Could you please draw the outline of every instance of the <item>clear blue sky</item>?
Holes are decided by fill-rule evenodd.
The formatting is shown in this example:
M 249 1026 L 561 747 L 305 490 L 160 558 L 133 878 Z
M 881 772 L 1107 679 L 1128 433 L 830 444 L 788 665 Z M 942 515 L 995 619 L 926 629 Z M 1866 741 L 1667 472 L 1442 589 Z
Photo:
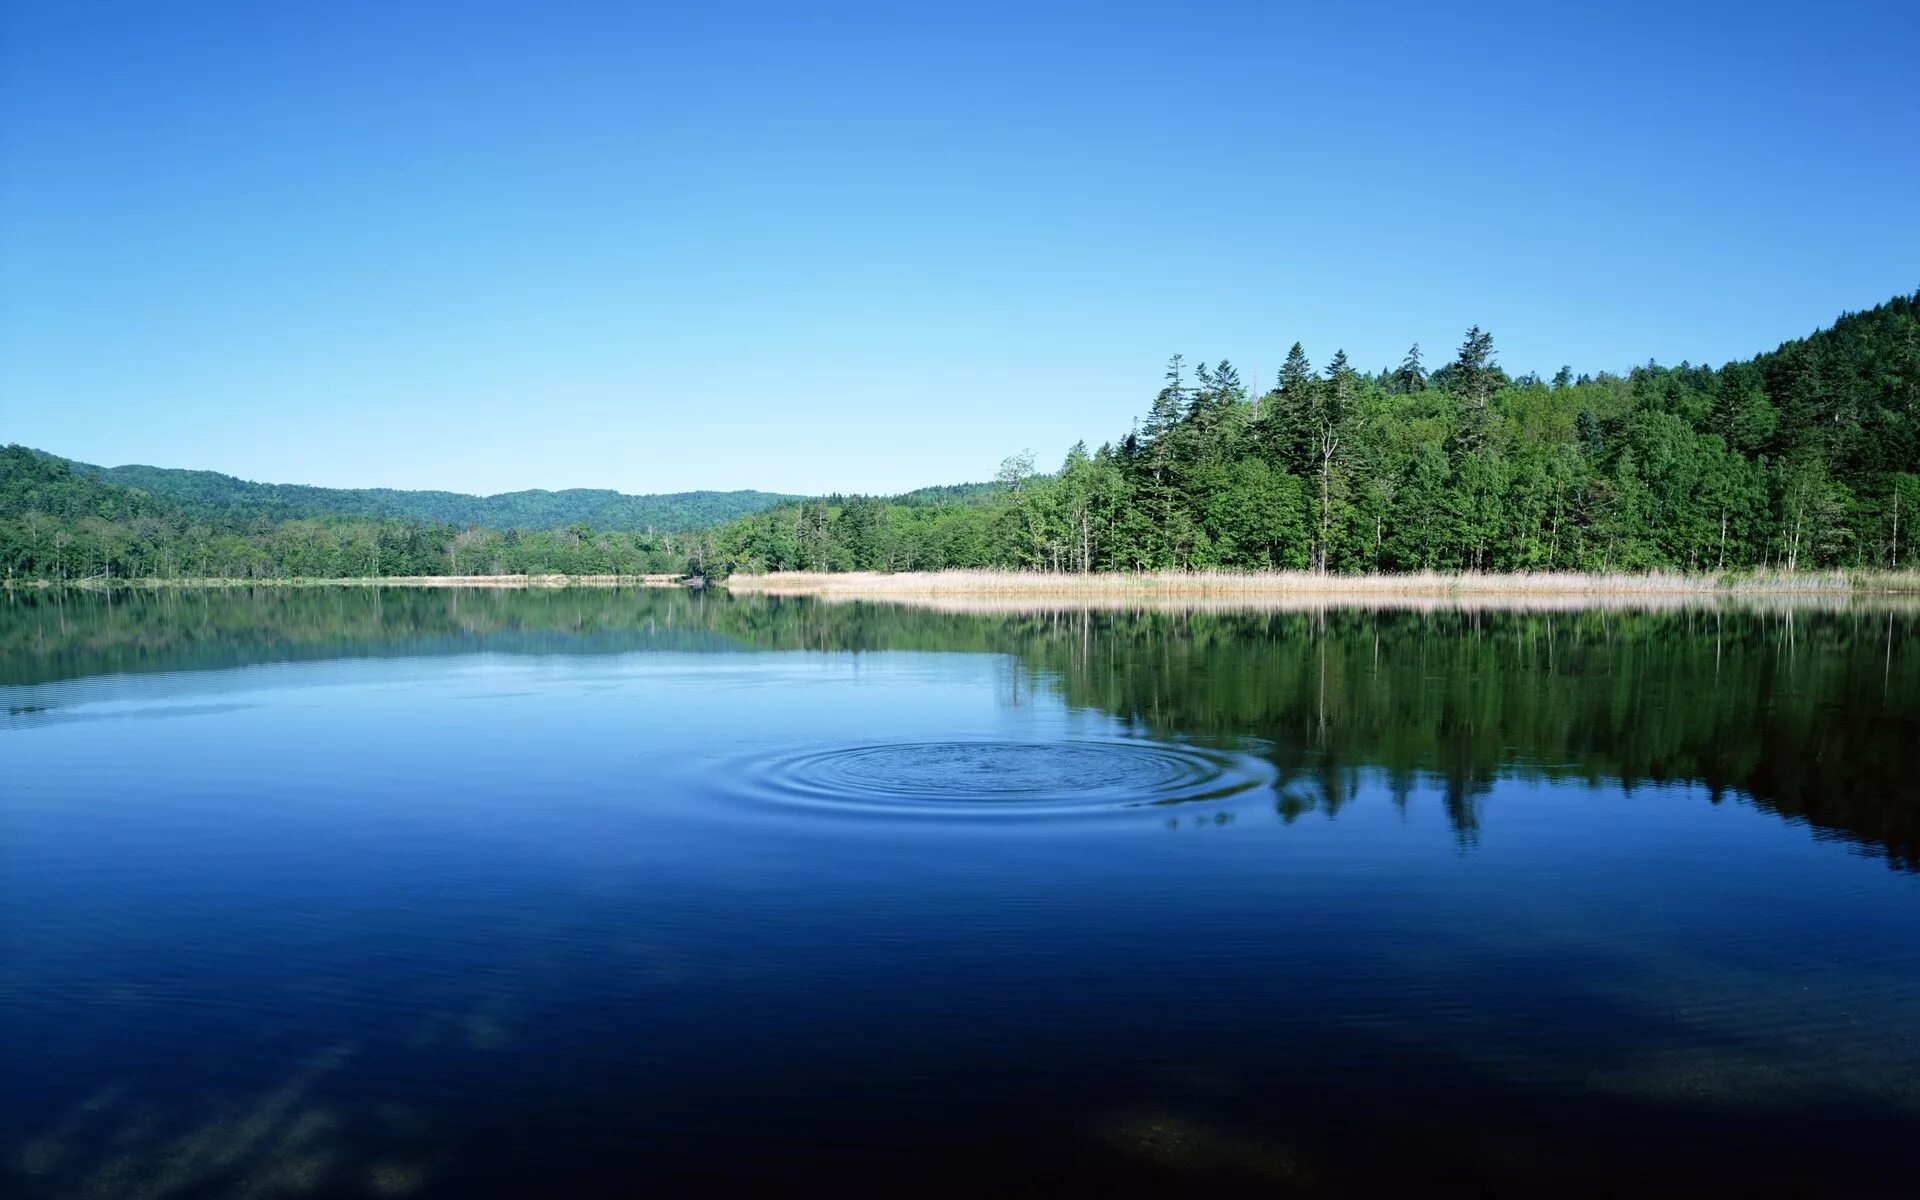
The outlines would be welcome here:
M 0 437 L 95 462 L 208 467 L 262 480 L 495 491 L 531 486 L 889 490 L 989 476 L 1003 455 L 1030 446 L 1049 467 L 1072 441 L 1124 434 L 1173 351 L 1271 375 L 1295 338 L 1321 363 L 1339 346 L 1370 367 L 1396 362 L 1412 340 L 1443 361 L 1470 322 L 1489 328 L 1510 371 L 1739 358 L 1920 285 L 1920 4 L 1907 3 L 1426 6 L 1418 4 L 890 5 L 100 4 L 0 2 Z

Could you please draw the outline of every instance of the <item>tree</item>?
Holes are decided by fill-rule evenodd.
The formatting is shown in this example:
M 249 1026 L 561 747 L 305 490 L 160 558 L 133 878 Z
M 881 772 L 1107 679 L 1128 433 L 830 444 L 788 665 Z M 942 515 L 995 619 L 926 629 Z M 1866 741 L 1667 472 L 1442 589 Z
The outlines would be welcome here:
M 1314 411 L 1319 382 L 1301 344 L 1295 341 L 1277 375 L 1276 387 L 1263 411 L 1263 442 L 1272 461 L 1291 473 L 1304 476 L 1312 471 L 1315 458 L 1316 416 Z
M 1498 380 L 1493 355 L 1492 334 L 1484 332 L 1476 325 L 1470 328 L 1450 369 L 1447 385 L 1460 400 L 1461 410 L 1455 441 L 1468 453 L 1478 453 L 1485 450 L 1491 421 L 1490 401 Z
M 1402 363 L 1393 374 L 1393 383 L 1396 391 L 1400 394 L 1412 394 L 1424 391 L 1427 385 L 1428 378 L 1423 366 L 1419 344 L 1415 342 L 1410 348 Z
M 831 518 L 826 499 L 806 502 L 797 509 L 793 539 L 797 563 L 804 569 L 823 571 L 829 568 Z
M 1330 364 L 1325 386 L 1314 388 L 1310 403 L 1313 417 L 1312 436 L 1318 462 L 1320 482 L 1319 529 L 1316 551 L 1317 568 L 1323 576 L 1327 571 L 1330 539 L 1333 524 L 1332 511 L 1336 458 L 1346 449 L 1359 404 L 1359 378 L 1341 349 Z
M 1054 476 L 1035 476 L 1031 454 L 1010 455 L 993 483 L 931 489 L 906 496 L 790 499 L 741 513 L 718 504 L 716 527 L 700 532 L 635 524 L 617 493 L 518 493 L 501 509 L 504 525 L 473 520 L 473 506 L 500 500 L 404 492 L 407 517 L 370 515 L 360 494 L 252 483 L 210 473 L 91 467 L 18 446 L 0 448 L 0 567 L 8 580 L 156 576 L 401 576 L 449 572 L 605 573 L 705 567 L 821 570 L 1017 566 L 1076 571 L 1217 565 L 1357 569 L 1740 569 L 1745 567 L 1911 566 L 1915 510 L 1920 508 L 1920 294 L 1895 299 L 1749 360 L 1712 368 L 1647 364 L 1623 374 L 1507 378 L 1494 360 L 1492 337 L 1474 326 L 1454 360 L 1426 376 L 1416 345 L 1398 370 L 1361 374 L 1340 353 L 1317 375 L 1297 343 L 1257 407 L 1226 359 L 1188 372 L 1178 355 L 1139 425 L 1097 452 L 1077 443 Z
M 1205 524 L 1220 566 L 1257 569 L 1290 569 L 1307 565 L 1309 540 L 1300 481 L 1274 469 L 1257 457 L 1245 457 L 1211 475 L 1205 501 Z
M 1597 414 L 1590 408 L 1581 408 L 1576 419 L 1577 446 L 1595 469 L 1603 462 L 1606 452 L 1606 438 L 1604 428 Z
M 1034 473 L 1034 453 L 1030 450 L 1022 450 L 1003 459 L 996 473 L 996 482 L 1015 496 L 1019 495 L 1025 483 Z
M 1387 546 L 1391 561 L 1401 569 L 1429 570 L 1437 565 L 1445 548 L 1453 539 L 1447 499 L 1450 489 L 1452 471 L 1446 455 L 1438 446 L 1429 444 L 1417 451 L 1409 465 L 1406 479 L 1398 490 Z
M 875 501 L 866 497 L 852 497 L 843 506 L 831 525 L 831 539 L 845 570 L 870 571 L 879 569 L 882 564 L 880 539 L 881 509 Z
M 1709 421 L 1709 429 L 1720 436 L 1727 447 L 1744 454 L 1751 454 L 1768 444 L 1777 428 L 1778 414 L 1762 385 L 1758 371 L 1748 364 L 1729 364 L 1721 373 L 1713 390 Z

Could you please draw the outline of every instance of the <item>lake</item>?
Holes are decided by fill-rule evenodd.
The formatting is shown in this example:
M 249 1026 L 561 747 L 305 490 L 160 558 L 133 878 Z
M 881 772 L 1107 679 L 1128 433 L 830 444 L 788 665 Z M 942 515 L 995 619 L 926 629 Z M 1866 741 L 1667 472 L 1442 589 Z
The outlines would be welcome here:
M 959 611 L 657 590 L 437 591 L 324 588 L 5 595 L 0 600 L 0 1190 L 9 1196 L 584 1196 L 703 1192 L 1510 1194 L 1589 1191 L 1898 1194 L 1910 1186 L 1920 1147 L 1920 662 L 1914 610 L 1708 604 L 1663 608 Z

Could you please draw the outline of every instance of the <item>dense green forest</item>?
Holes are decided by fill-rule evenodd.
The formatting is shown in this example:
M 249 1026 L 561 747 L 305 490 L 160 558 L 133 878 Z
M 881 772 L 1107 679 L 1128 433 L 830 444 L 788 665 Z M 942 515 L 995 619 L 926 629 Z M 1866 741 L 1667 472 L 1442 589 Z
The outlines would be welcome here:
M 608 492 L 523 492 L 483 498 L 431 492 L 358 493 L 250 483 L 214 473 L 137 467 L 101 469 L 17 445 L 0 448 L 0 571 L 8 579 L 389 577 L 446 574 L 539 574 L 602 575 L 688 572 L 713 559 L 713 526 L 747 509 L 793 499 L 764 492 L 699 492 L 637 497 Z M 599 511 L 614 518 L 610 526 L 579 518 L 539 530 L 406 516 L 355 515 L 326 506 L 354 507 L 346 497 L 407 497 L 406 506 L 431 510 L 438 496 L 475 504 L 518 501 L 517 520 L 531 520 L 540 503 L 560 514 L 593 510 L 559 503 L 566 498 L 612 497 Z M 923 489 L 891 500 L 901 507 L 920 507 L 993 494 L 994 484 L 965 484 Z M 623 524 L 649 512 L 690 527 L 628 528 Z M 300 496 L 319 494 L 311 505 Z
M 751 569 L 878 570 L 1009 567 L 1071 571 L 1217 568 L 1369 571 L 1893 568 L 1911 561 L 1909 532 L 1920 484 L 1920 293 L 1841 318 L 1832 328 L 1722 368 L 1643 366 L 1622 374 L 1511 377 L 1499 367 L 1491 334 L 1472 328 L 1450 360 L 1430 372 L 1417 345 L 1398 366 L 1368 373 L 1337 352 L 1318 370 L 1296 343 L 1270 389 L 1250 388 L 1230 363 L 1168 364 L 1164 384 L 1134 429 L 1092 451 L 1078 444 L 1055 474 L 1041 477 L 1018 455 L 1003 465 L 1001 492 L 909 506 L 864 499 L 787 504 L 729 523 L 714 539 L 722 563 Z
M 802 497 L 754 491 L 705 491 L 644 495 L 590 489 L 532 490 L 481 496 L 439 491 L 334 488 L 252 482 L 216 472 L 131 465 L 107 468 L 74 462 L 74 471 L 180 503 L 183 509 L 203 519 L 294 520 L 342 517 L 523 530 L 556 529 L 578 524 L 619 532 L 679 532 L 712 526 L 785 501 L 797 501 Z
M 1195 612 L 1171 610 L 961 614 L 903 606 L 660 590 L 255 589 L 225 591 L 11 592 L 0 603 L 0 688 L 106 674 L 205 669 L 358 655 L 619 653 L 642 650 L 964 651 L 1005 655 L 1019 667 L 1006 702 L 1040 691 L 1154 737 L 1258 739 L 1277 774 L 1272 805 L 1287 820 L 1338 813 L 1372 784 L 1396 803 L 1440 803 L 1464 843 L 1500 819 L 1485 810 L 1496 779 L 1524 778 L 1648 786 L 1687 782 L 1856 842 L 1904 869 L 1920 869 L 1920 807 L 1912 803 L 1910 751 L 1920 730 L 1920 672 L 1908 650 L 1917 628 L 1913 614 L 1731 608 L 1556 613 L 1443 611 Z M 54 690 L 16 693 L 14 721 L 58 719 L 40 706 L 88 693 Z
M 1831 328 L 1721 368 L 1646 365 L 1621 374 L 1510 377 L 1498 363 L 1492 336 L 1476 328 L 1431 372 L 1416 345 L 1398 366 L 1363 372 L 1337 351 L 1321 370 L 1296 343 L 1270 389 L 1250 387 L 1230 363 L 1169 364 L 1163 384 L 1135 428 L 1093 450 L 1077 444 L 1054 474 L 1036 474 L 1030 455 L 1010 456 L 995 483 L 929 488 L 903 496 L 797 499 L 750 491 L 639 497 L 607 492 L 524 492 L 484 498 L 433 492 L 355 491 L 256 484 L 209 472 L 90 467 L 17 446 L 0 453 L 0 566 L 7 578 L 379 576 L 478 573 L 596 574 L 791 569 L 888 571 L 994 567 L 1072 571 L 1211 568 L 1369 571 L 1897 568 L 1911 563 L 1911 529 L 1920 495 L 1920 292 L 1841 319 Z
M 492 529 L 448 523 L 331 515 L 277 520 L 269 510 L 186 503 L 115 483 L 57 457 L 16 445 L 0 449 L 0 560 L 7 578 L 81 579 L 146 577 L 315 578 L 514 573 L 633 574 L 680 571 L 700 553 L 698 533 L 597 530 L 584 522 L 549 530 Z

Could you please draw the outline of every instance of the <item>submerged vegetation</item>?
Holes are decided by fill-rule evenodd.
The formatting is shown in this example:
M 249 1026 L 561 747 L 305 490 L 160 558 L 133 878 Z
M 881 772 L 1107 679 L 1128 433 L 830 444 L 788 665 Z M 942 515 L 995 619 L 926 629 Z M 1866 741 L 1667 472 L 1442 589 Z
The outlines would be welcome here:
M 1312 571 L 1317 574 L 1901 571 L 1912 566 L 1911 533 L 1920 499 L 1920 294 L 1897 298 L 1767 354 L 1717 368 L 1649 365 L 1621 374 L 1510 377 L 1497 363 L 1492 335 L 1472 328 L 1451 360 L 1430 373 L 1417 345 L 1398 366 L 1367 373 L 1338 353 L 1319 371 L 1296 343 L 1270 389 L 1248 385 L 1228 361 L 1187 367 L 1176 355 L 1143 421 L 1095 450 L 1076 444 L 1055 474 L 1036 475 L 1030 454 L 1010 457 L 995 484 L 931 488 L 895 498 L 831 497 L 799 501 L 758 492 L 628 498 L 612 492 L 533 492 L 486 498 L 427 492 L 353 491 L 254 484 L 209 472 L 87 467 L 17 445 L 0 450 L 0 568 L 6 579 L 381 577 L 460 575 L 1014 570 L 1054 572 Z

